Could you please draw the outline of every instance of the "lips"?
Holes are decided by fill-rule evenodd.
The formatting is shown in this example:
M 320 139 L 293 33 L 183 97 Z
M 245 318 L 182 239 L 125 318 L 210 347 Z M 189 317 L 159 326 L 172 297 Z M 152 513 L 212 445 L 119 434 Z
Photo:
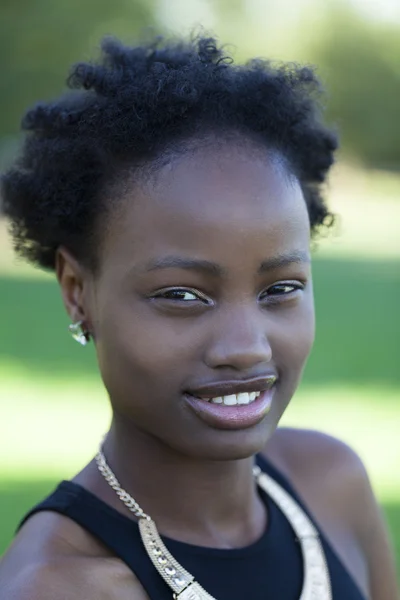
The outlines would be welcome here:
M 261 378 L 238 382 L 230 381 L 199 387 L 194 390 L 184 394 L 184 398 L 188 405 L 200 419 L 213 428 L 227 430 L 235 430 L 248 428 L 260 423 L 270 411 L 275 391 L 276 376 L 272 374 Z M 237 401 L 245 395 L 252 398 L 250 402 L 242 403 Z M 236 398 L 235 404 L 229 399 Z M 229 402 L 224 402 L 225 398 Z

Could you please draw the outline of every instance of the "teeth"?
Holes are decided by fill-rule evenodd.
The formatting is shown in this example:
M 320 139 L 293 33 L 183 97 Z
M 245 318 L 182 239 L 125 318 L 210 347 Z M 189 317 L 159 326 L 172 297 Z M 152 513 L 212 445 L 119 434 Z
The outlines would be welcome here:
M 232 395 L 224 396 L 222 397 L 223 403 L 223 404 L 228 405 L 230 406 L 235 405 L 238 403 L 237 400 L 237 395 L 233 394 Z
M 211 403 L 222 404 L 229 406 L 237 405 L 243 405 L 248 404 L 252 402 L 259 397 L 261 392 L 252 392 L 248 393 L 242 393 L 229 395 L 221 397 L 217 397 L 213 398 L 207 400 L 211 402 Z
M 248 393 L 241 393 L 237 395 L 237 403 L 240 404 L 248 404 L 250 401 L 250 394 Z
M 223 398 L 221 397 L 215 397 L 217 398 L 213 398 L 212 397 L 211 402 L 216 403 L 218 404 L 223 403 Z

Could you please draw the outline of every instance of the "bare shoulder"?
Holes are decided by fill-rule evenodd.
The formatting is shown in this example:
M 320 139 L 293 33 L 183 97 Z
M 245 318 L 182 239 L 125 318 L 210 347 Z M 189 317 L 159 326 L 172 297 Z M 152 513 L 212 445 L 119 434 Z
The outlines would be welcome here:
M 14 580 L 7 578 L 5 582 L 1 583 L 3 600 L 149 600 L 136 579 L 126 572 L 122 564 L 112 559 L 97 561 L 83 557 L 72 559 L 65 558 L 55 558 L 42 562 L 36 561 L 25 566 Z
M 367 496 L 373 496 L 367 473 L 362 461 L 356 452 L 345 443 L 327 434 L 312 430 L 285 428 L 279 428 L 275 434 L 266 450 L 266 455 L 290 481 L 309 506 L 316 517 L 323 521 L 337 521 L 337 525 L 343 523 L 358 535 L 362 535 L 366 525 L 360 519 L 360 503 L 364 504 Z
M 332 482 L 331 475 L 335 475 L 335 484 L 339 483 L 346 488 L 349 484 L 352 489 L 357 481 L 364 481 L 367 476 L 365 468 L 362 461 L 356 452 L 344 442 L 327 434 L 314 430 L 287 428 L 278 428 L 265 452 L 266 456 L 276 463 L 278 467 L 303 487 L 302 480 L 310 483 L 309 479 L 316 479 L 317 476 L 327 482 Z
M 367 471 L 359 455 L 347 444 L 331 436 L 317 431 L 300 429 L 280 428 L 274 435 L 265 451 L 266 456 L 291 482 L 312 512 L 340 557 L 360 586 L 372 600 L 393 600 L 398 597 L 393 552 L 385 522 L 371 485 Z
M 123 562 L 114 556 L 94 538 L 71 520 L 60 515 L 44 512 L 32 517 L 23 527 L 13 543 L 0 562 L 0 586 L 3 600 L 145 600 L 149 599 L 135 576 Z

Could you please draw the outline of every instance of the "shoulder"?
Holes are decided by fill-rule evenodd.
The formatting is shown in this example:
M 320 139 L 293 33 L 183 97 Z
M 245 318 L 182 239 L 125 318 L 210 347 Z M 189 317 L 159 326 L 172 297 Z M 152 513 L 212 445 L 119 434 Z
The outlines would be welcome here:
M 319 483 L 336 484 L 340 483 L 342 492 L 349 488 L 349 493 L 359 486 L 365 484 L 368 478 L 363 462 L 357 453 L 343 441 L 321 432 L 313 430 L 286 428 L 278 428 L 265 452 L 266 456 L 276 463 L 278 467 L 298 483 L 307 482 L 318 479 Z
M 317 430 L 286 427 L 279 427 L 276 431 L 271 440 L 270 446 L 275 450 L 279 450 L 279 454 L 284 454 L 286 459 L 293 460 L 300 454 L 306 453 L 308 458 L 313 458 L 316 450 L 318 454 L 322 451 L 325 458 L 342 458 L 350 455 L 354 458 L 358 455 L 345 443 L 337 438 Z
M 354 450 L 343 442 L 329 435 L 313 430 L 281 428 L 274 435 L 264 454 L 290 481 L 317 518 L 345 523 L 356 535 L 361 537 L 365 529 L 365 523 L 360 521 L 360 502 L 363 506 L 368 498 L 373 496 L 367 473 L 362 460 Z
M 368 580 L 372 599 L 387 600 L 398 598 L 393 553 L 383 516 L 373 491 L 366 469 L 359 455 L 347 444 L 331 436 L 312 430 L 281 428 L 274 435 L 264 454 L 289 480 L 315 516 L 345 564 L 353 561 L 354 567 L 349 569 L 353 574 L 362 572 L 363 568 L 358 568 L 359 561 L 355 558 L 356 552 L 350 552 L 352 544 L 359 549 L 366 570 L 365 579 Z M 359 580 L 363 579 L 361 574 Z
M 148 600 L 147 596 L 134 575 L 124 563 L 112 555 L 93 538 L 78 525 L 67 518 L 56 514 L 43 512 L 32 517 L 24 526 L 9 549 L 0 562 L 0 586 L 4 600 Z
M 148 600 L 146 595 L 137 581 L 126 573 L 123 565 L 112 559 L 96 561 L 84 557 L 68 558 L 55 557 L 42 561 L 33 561 L 23 567 L 16 577 L 11 580 L 7 577 L 5 583 L 1 582 L 2 590 L 2 599 L 8 600 Z

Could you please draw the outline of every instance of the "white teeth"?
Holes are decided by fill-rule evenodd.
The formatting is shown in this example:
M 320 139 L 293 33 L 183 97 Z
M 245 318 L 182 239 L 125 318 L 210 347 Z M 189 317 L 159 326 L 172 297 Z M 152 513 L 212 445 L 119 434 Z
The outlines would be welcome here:
M 212 398 L 211 401 L 212 403 L 216 403 L 218 404 L 223 403 L 223 401 L 222 397 L 215 397 L 217 398 Z
M 237 395 L 237 404 L 247 404 L 249 403 L 251 398 L 249 393 L 241 393 Z
M 247 392 L 243 393 L 227 395 L 222 397 L 218 397 L 207 399 L 210 403 L 223 404 L 229 406 L 233 406 L 237 404 L 242 405 L 248 404 L 254 401 L 259 396 L 261 392 L 252 392 L 248 393 Z
M 237 402 L 237 397 L 235 394 L 231 394 L 233 395 L 230 395 L 222 397 L 223 401 L 224 404 L 230 406 L 235 405 L 239 402 Z

